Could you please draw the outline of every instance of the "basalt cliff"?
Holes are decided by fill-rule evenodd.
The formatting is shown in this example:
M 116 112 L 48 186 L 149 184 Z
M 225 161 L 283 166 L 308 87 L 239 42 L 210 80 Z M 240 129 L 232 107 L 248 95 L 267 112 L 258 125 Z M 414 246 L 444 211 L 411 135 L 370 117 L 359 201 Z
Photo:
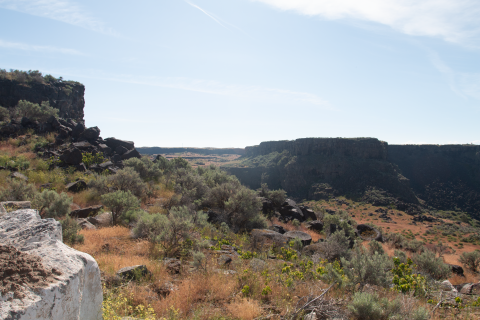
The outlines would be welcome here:
M 239 165 L 224 168 L 234 174 L 245 184 L 253 188 L 259 188 L 262 183 L 267 183 L 271 189 L 281 188 L 297 198 L 317 200 L 342 195 L 358 198 L 380 205 L 418 206 L 429 207 L 444 210 L 461 210 L 480 217 L 480 145 L 392 145 L 374 138 L 305 138 L 292 141 L 279 141 L 263 142 L 256 146 L 247 147 Z
M 75 81 L 57 81 L 53 82 L 37 81 L 23 82 L 15 80 L 11 80 L 6 78 L 0 78 L 0 106 L 8 108 L 12 108 L 17 105 L 18 101 L 25 100 L 39 104 L 44 101 L 48 101 L 51 106 L 59 110 L 58 116 L 65 119 L 69 118 L 83 122 L 85 101 L 84 98 L 85 86 Z

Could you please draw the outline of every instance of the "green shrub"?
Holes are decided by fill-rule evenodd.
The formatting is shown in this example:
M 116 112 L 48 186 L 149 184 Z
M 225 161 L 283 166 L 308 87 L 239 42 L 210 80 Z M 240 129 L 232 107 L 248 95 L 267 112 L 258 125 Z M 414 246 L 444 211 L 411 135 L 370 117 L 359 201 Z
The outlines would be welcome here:
M 23 201 L 32 200 L 37 192 L 35 186 L 24 181 L 19 179 L 8 179 L 6 188 L 2 188 L 0 191 L 0 201 Z
M 416 295 L 425 295 L 425 279 L 422 275 L 412 274 L 413 268 L 413 264 L 412 260 L 408 258 L 406 263 L 402 263 L 399 258 L 395 257 L 393 259 L 394 264 L 394 268 L 392 269 L 394 289 L 398 291 L 403 293 L 412 292 Z
M 274 206 L 277 207 L 281 206 L 285 201 L 286 199 L 286 193 L 284 190 L 280 189 L 278 190 L 273 190 L 268 192 L 267 197 L 270 201 L 271 200 Z
M 20 170 L 25 170 L 29 168 L 30 166 L 30 162 L 25 156 L 21 155 L 17 157 L 18 156 L 14 156 L 10 157 L 5 155 L 4 156 L 0 156 L 0 166 L 3 166 L 9 169 Z
M 109 192 L 109 179 L 110 178 L 105 175 L 103 175 L 95 174 L 92 179 L 90 179 L 87 183 L 88 188 L 93 190 L 100 196 L 105 194 Z
M 44 122 L 51 116 L 58 116 L 58 109 L 51 107 L 48 101 L 41 102 L 41 105 L 24 100 L 20 100 L 17 105 L 12 111 L 12 117 L 16 118 L 21 117 L 26 117 L 33 121 L 38 120 L 36 121 Z
M 401 263 L 405 263 L 403 264 L 407 263 L 407 256 L 405 252 L 400 250 L 394 250 L 394 256 L 398 258 L 400 262 Z
M 476 250 L 472 252 L 466 252 L 462 253 L 459 259 L 460 263 L 461 263 L 467 268 L 473 272 L 477 272 L 480 265 L 480 251 Z
M 427 273 L 435 279 L 439 280 L 440 279 L 446 279 L 450 275 L 451 271 L 450 267 L 443 262 L 442 258 L 437 258 L 433 252 L 427 250 L 420 254 L 414 255 L 413 261 L 417 266 L 418 269 L 426 273 Z
M 116 174 L 109 176 L 107 180 L 115 190 L 124 191 L 128 191 L 134 195 L 138 197 L 143 197 L 144 193 L 147 188 L 146 184 L 143 182 L 139 174 L 132 168 L 128 167 L 118 171 Z
M 104 162 L 104 158 L 103 154 L 99 153 L 83 152 L 82 155 L 82 161 L 87 168 L 91 165 L 94 164 L 100 164 Z
M 134 195 L 129 191 L 122 191 L 120 190 L 115 192 L 102 195 L 101 200 L 104 205 L 111 209 L 112 213 L 112 224 L 116 225 L 119 217 L 125 212 L 132 210 L 138 209 L 140 206 L 140 200 Z
M 130 167 L 134 169 L 140 176 L 144 181 L 158 181 L 163 173 L 161 168 L 160 170 L 160 165 L 151 161 L 148 157 L 142 157 L 141 159 L 135 158 L 128 159 L 123 161 L 125 167 Z
M 83 243 L 84 241 L 84 236 L 82 235 L 78 235 L 78 231 L 82 230 L 81 229 L 81 228 L 75 220 L 71 218 L 67 214 L 66 219 L 65 219 L 61 221 L 60 222 L 62 226 L 62 233 L 63 241 L 64 243 L 72 245 L 78 243 Z
M 350 258 L 351 253 L 349 249 L 350 241 L 342 230 L 338 230 L 330 235 L 323 244 L 323 253 L 326 259 L 330 261 L 338 260 L 342 258 L 346 259 Z
M 340 210 L 335 214 L 331 214 L 325 213 L 324 217 L 324 221 L 325 229 L 328 235 L 330 232 L 330 225 L 336 225 L 338 229 L 344 230 L 344 233 L 349 237 L 355 237 L 355 232 L 352 224 L 356 223 L 352 219 L 345 210 Z
M 10 113 L 8 109 L 1 106 L 0 107 L 0 121 L 7 121 L 10 117 Z
M 190 237 L 195 228 L 206 226 L 208 216 L 201 211 L 195 212 L 191 212 L 187 207 L 183 207 L 173 208 L 170 210 L 168 215 L 160 214 L 143 214 L 139 219 L 136 226 L 133 231 L 134 237 L 148 237 L 150 241 L 158 244 L 163 248 L 165 256 L 175 256 L 180 254 L 185 245 L 191 244 Z
M 381 255 L 385 254 L 385 252 L 381 243 L 380 243 L 375 240 L 371 240 L 369 244 L 369 250 L 370 254 L 374 254 L 376 252 Z
M 381 320 L 383 317 L 383 312 L 382 307 L 379 300 L 378 295 L 364 292 L 356 292 L 353 296 L 353 301 L 347 306 L 352 315 L 354 319 L 363 320 Z
M 58 194 L 56 191 L 50 190 L 43 190 L 42 192 L 37 194 L 32 204 L 32 206 L 39 210 L 40 212 L 44 212 L 45 217 L 49 218 L 62 216 L 67 215 L 70 211 L 70 206 L 72 202 L 73 197 L 70 197 L 65 193 Z
M 354 286 L 355 285 L 359 284 L 361 289 L 366 284 L 368 284 L 386 287 L 391 284 L 391 270 L 393 265 L 388 255 L 382 254 L 375 252 L 372 254 L 368 254 L 364 248 L 356 245 L 352 259 L 349 261 L 341 257 L 342 266 L 343 264 L 345 274 Z
M 242 186 L 229 200 L 225 202 L 225 211 L 231 227 L 235 232 L 242 231 L 248 231 L 254 228 L 266 228 L 266 222 L 265 218 L 261 216 L 260 212 L 261 204 L 255 192 Z

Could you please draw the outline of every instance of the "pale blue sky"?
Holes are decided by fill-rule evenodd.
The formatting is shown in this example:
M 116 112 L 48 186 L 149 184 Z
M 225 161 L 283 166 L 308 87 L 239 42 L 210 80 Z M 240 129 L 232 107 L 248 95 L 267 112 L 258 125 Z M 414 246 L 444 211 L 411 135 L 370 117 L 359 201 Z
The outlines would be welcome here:
M 376 137 L 391 144 L 420 143 L 444 144 L 455 143 L 480 143 L 480 0 L 468 0 L 171 0 L 151 1 L 0 0 L 0 69 L 36 70 L 83 83 L 86 87 L 85 117 L 87 126 L 99 126 L 103 138 L 112 136 L 135 141 L 136 146 L 242 147 L 270 140 L 288 140 L 306 137 Z

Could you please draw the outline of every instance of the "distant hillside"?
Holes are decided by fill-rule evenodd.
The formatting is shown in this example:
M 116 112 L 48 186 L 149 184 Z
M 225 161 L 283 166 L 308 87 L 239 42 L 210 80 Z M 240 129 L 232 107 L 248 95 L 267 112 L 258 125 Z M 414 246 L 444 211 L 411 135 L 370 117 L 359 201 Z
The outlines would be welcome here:
M 245 155 L 245 149 L 241 148 L 192 148 L 188 147 L 184 148 L 173 148 L 151 147 L 141 147 L 136 149 L 142 154 L 148 155 L 159 154 L 168 154 L 183 153 L 187 152 L 199 154 L 234 154 Z
M 84 98 L 85 88 L 83 84 L 75 81 L 65 81 L 61 78 L 56 78 L 50 75 L 43 76 L 41 72 L 37 71 L 26 71 L 13 70 L 9 72 L 0 68 L 0 106 L 11 108 L 15 107 L 20 100 L 26 100 L 31 102 L 40 104 L 44 101 L 48 101 L 51 106 L 59 110 L 58 116 L 66 119 L 70 118 L 82 122 L 84 121 L 84 110 L 85 102 Z

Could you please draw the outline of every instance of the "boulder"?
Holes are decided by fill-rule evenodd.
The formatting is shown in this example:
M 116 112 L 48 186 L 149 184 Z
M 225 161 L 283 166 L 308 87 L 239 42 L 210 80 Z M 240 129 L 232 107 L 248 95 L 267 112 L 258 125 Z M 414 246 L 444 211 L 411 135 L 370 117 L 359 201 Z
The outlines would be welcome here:
M 449 280 L 446 280 L 442 282 L 441 281 L 440 286 L 441 290 L 446 291 L 451 291 L 455 292 L 457 291 L 455 287 L 453 286 Z
M 133 141 L 129 141 L 121 140 L 111 137 L 112 138 L 106 138 L 105 140 L 105 144 L 113 150 L 115 150 L 118 146 L 122 146 L 129 150 L 133 149 L 134 147 L 134 143 Z
M 383 239 L 382 235 L 380 231 L 368 225 L 364 224 L 360 224 L 356 226 L 356 232 L 357 236 L 361 238 L 363 240 L 375 240 L 379 242 L 383 242 Z
M 270 214 L 276 211 L 275 210 L 275 209 L 272 201 L 263 197 L 258 198 L 261 200 L 262 204 L 262 210 L 263 214 L 268 216 Z
M 222 254 L 217 260 L 218 264 L 223 265 L 229 265 L 232 261 L 232 257 L 228 255 L 224 254 Z
M 72 165 L 78 165 L 83 162 L 82 161 L 83 156 L 81 151 L 79 149 L 75 148 L 72 148 L 65 150 L 61 156 L 60 155 L 60 160 L 67 164 Z
M 299 207 L 303 214 L 305 220 L 313 220 L 311 221 L 317 220 L 317 217 L 314 211 L 306 207 L 302 206 Z
M 103 213 L 98 215 L 93 217 L 94 216 L 90 216 L 86 219 L 95 226 L 98 227 L 106 227 L 111 225 L 112 223 L 112 217 L 111 212 L 105 212 Z
M 87 187 L 87 185 L 85 181 L 83 180 L 79 180 L 70 183 L 65 186 L 66 189 L 71 192 L 79 192 L 86 189 Z
M 180 260 L 173 258 L 169 258 L 171 259 L 165 259 L 164 263 L 168 272 L 172 274 L 179 274 L 181 271 L 181 266 L 182 268 L 181 262 Z
M 80 137 L 85 130 L 85 126 L 81 123 L 79 123 L 73 128 L 71 133 L 73 137 L 77 138 Z
M 102 205 L 98 205 L 96 206 L 92 206 L 85 208 L 75 210 L 71 211 L 69 215 L 72 217 L 79 218 L 87 218 L 91 216 L 96 216 L 98 213 L 103 207 Z
M 62 241 L 62 231 L 60 223 L 53 219 L 41 219 L 37 211 L 30 209 L 12 211 L 0 217 L 0 243 L 14 247 L 21 252 L 39 258 L 44 270 L 50 270 L 54 275 L 54 281 L 48 283 L 44 286 L 36 287 L 27 283 L 17 283 L 14 294 L 20 298 L 12 299 L 13 293 L 4 297 L 0 297 L 0 319 L 32 320 L 37 319 L 87 319 L 98 320 L 102 319 L 102 307 L 103 295 L 99 268 L 96 262 L 90 255 L 75 250 L 65 245 Z
M 313 230 L 317 232 L 321 232 L 323 230 L 324 226 L 323 222 L 319 220 L 315 220 L 307 223 L 306 225 L 308 229 Z
M 81 230 L 93 230 L 98 229 L 86 219 L 78 219 L 77 221 L 78 225 L 83 229 Z
M 119 146 L 114 150 L 116 154 L 120 155 L 120 156 L 124 154 L 129 150 L 123 146 Z
M 452 271 L 452 273 L 454 273 L 460 276 L 464 276 L 464 271 L 462 267 L 457 265 L 449 265 Z
M 12 178 L 20 179 L 21 180 L 28 181 L 28 177 L 27 177 L 24 175 L 18 172 L 14 172 L 9 175 Z
M 99 144 L 98 145 L 98 149 L 102 152 L 107 156 L 110 156 L 112 152 L 112 149 L 105 144 L 101 143 Z
M 140 280 L 140 279 L 145 277 L 151 273 L 147 269 L 146 265 L 134 265 L 136 266 L 131 266 L 122 268 L 116 273 L 117 275 L 118 276 L 126 280 Z
M 272 225 L 272 230 L 281 234 L 285 234 L 286 232 L 286 231 L 282 226 L 276 225 Z
M 305 246 L 310 244 L 312 240 L 312 237 L 308 234 L 304 232 L 300 231 L 289 231 L 284 234 L 289 240 L 293 240 L 297 238 L 301 240 L 302 244 Z
M 302 254 L 309 256 L 318 255 L 323 256 L 324 250 L 324 244 L 322 243 L 316 243 L 309 245 L 305 246 L 302 250 Z
M 252 229 L 251 233 L 254 248 L 266 248 L 271 246 L 278 247 L 282 247 L 287 245 L 289 240 L 286 236 L 277 232 L 271 230 L 265 229 Z
M 1 211 L 5 213 L 22 209 L 31 209 L 31 202 L 29 201 L 7 201 L 3 202 L 0 202 L 1 207 L 0 208 Z M 3 211 L 2 209 L 3 207 Z
M 94 127 L 86 128 L 82 134 L 83 137 L 88 140 L 95 140 L 99 137 L 100 133 L 100 129 L 96 126 Z
M 122 160 L 126 160 L 132 158 L 141 158 L 141 156 L 139 152 L 135 149 L 132 149 L 123 154 L 121 157 Z
M 80 150 L 85 151 L 92 151 L 94 148 L 94 146 L 87 141 L 82 141 L 80 142 L 76 142 L 72 144 L 73 146 L 74 147 Z

